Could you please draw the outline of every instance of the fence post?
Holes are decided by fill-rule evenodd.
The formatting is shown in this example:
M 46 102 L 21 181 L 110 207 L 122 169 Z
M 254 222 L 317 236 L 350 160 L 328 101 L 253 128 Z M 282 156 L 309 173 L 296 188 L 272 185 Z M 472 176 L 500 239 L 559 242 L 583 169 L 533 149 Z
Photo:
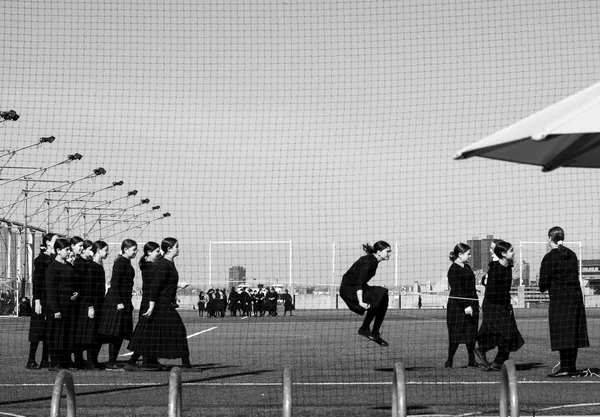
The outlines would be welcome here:
M 51 403 L 51 408 L 50 417 L 58 417 L 60 412 L 60 408 L 63 386 L 66 386 L 67 406 L 67 417 L 76 417 L 76 403 L 73 379 L 72 374 L 63 368 L 58 374 L 54 385 Z
M 407 415 L 406 393 L 405 374 L 405 370 L 402 362 L 397 362 L 394 366 L 393 382 L 392 387 L 392 417 L 406 417 Z
M 500 417 L 508 417 L 508 408 L 510 402 L 510 413 L 511 417 L 519 417 L 519 405 L 517 389 L 516 369 L 513 360 L 507 360 L 503 365 L 501 373 L 500 396 L 500 403 L 499 405 Z
M 289 367 L 285 367 L 283 375 L 283 417 L 292 417 L 292 369 Z
M 173 367 L 170 374 L 169 387 L 169 392 L 168 417 L 182 417 L 182 386 L 181 369 L 178 367 Z

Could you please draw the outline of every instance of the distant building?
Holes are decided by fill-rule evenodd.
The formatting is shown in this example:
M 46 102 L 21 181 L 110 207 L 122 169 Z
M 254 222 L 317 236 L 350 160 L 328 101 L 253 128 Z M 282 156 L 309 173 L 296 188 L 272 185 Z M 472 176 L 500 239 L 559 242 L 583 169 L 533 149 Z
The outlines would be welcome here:
M 228 288 L 235 287 L 241 284 L 246 284 L 246 269 L 242 266 L 233 266 L 229 268 L 229 281 Z
M 595 294 L 600 294 L 600 259 L 594 259 L 592 260 L 582 260 L 582 278 L 584 282 L 584 286 L 586 286 L 593 290 Z
M 467 241 L 467 245 L 471 247 L 471 257 L 470 266 L 473 271 L 480 270 L 487 270 L 489 262 L 491 261 L 491 254 L 489 251 L 490 246 L 493 239 L 493 235 L 488 235 L 483 239 L 479 239 L 479 237 L 473 237 L 473 239 Z

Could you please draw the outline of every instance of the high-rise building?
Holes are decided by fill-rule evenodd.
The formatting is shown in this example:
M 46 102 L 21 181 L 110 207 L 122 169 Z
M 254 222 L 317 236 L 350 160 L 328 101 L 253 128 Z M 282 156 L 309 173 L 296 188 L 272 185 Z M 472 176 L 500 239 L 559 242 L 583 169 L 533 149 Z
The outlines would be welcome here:
M 479 239 L 479 237 L 473 237 L 473 239 L 466 242 L 471 248 L 471 255 L 472 255 L 470 263 L 471 268 L 473 271 L 480 270 L 487 270 L 489 262 L 491 261 L 491 254 L 489 251 L 490 246 L 493 239 L 493 235 L 488 235 L 483 239 Z
M 239 286 L 238 285 L 246 283 L 246 269 L 242 266 L 233 266 L 229 268 L 229 281 L 228 288 Z

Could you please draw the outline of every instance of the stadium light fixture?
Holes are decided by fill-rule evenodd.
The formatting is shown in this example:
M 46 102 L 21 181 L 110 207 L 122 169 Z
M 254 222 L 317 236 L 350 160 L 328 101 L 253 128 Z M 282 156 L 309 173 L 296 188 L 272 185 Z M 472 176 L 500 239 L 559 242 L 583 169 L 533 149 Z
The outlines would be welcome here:
M 44 137 L 40 138 L 37 142 L 23 147 L 15 150 L 5 151 L 5 153 L 1 154 L 0 157 L 4 157 L 9 155 L 13 156 L 17 153 L 26 149 L 38 146 L 43 143 L 53 143 L 55 139 L 54 135 L 49 137 Z
M 7 111 L 0 111 L 0 118 L 4 120 L 2 121 L 14 121 L 18 120 L 20 116 L 17 114 L 15 110 L 11 110 Z

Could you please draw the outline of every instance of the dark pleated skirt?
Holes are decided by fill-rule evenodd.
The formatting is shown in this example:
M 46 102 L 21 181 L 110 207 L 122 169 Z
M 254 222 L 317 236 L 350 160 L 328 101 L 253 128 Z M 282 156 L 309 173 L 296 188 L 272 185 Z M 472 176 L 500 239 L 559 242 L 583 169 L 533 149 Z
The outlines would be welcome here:
M 169 304 L 159 303 L 156 304 L 152 317 L 141 319 L 138 323 L 134 334 L 128 346 L 128 349 L 149 358 L 163 358 L 170 359 L 188 357 L 189 353 L 186 330 L 182 320 L 176 309 Z
M 496 347 L 500 347 L 511 352 L 516 352 L 525 344 L 524 340 L 518 329 L 514 315 L 512 305 L 505 306 L 486 303 L 484 301 L 483 308 L 483 319 L 482 324 L 477 335 L 477 340 L 480 347 L 485 350 L 489 350 Z
M 61 319 L 55 319 L 53 314 L 49 314 L 47 323 L 48 341 L 51 351 L 64 350 L 70 350 L 72 346 L 71 329 L 72 331 L 72 318 L 67 314 L 63 313 Z
M 449 299 L 447 305 L 447 325 L 449 336 L 449 342 L 452 343 L 464 344 L 475 343 L 478 329 L 479 319 L 479 307 L 476 302 L 470 304 L 473 309 L 473 316 L 465 314 L 464 309 L 456 299 Z
M 47 340 L 47 320 L 46 315 L 45 308 L 42 309 L 42 314 L 37 314 L 33 310 L 30 319 L 29 338 L 29 342 L 41 342 Z
M 356 294 L 357 290 L 362 289 L 363 291 L 363 301 L 368 304 L 370 304 L 370 309 L 376 309 L 384 296 L 388 293 L 388 289 L 383 287 L 365 285 L 363 286 L 347 285 L 342 282 L 339 292 L 341 297 L 347 305 L 351 311 L 357 314 L 362 315 L 367 311 L 358 304 L 358 299 Z
M 97 333 L 101 339 L 109 341 L 112 339 L 130 339 L 133 332 L 133 308 L 132 304 L 127 304 L 123 310 L 117 310 L 116 305 L 110 304 L 108 305 L 105 303 L 102 310 L 100 322 L 97 329 Z
M 81 308 L 77 318 L 77 322 L 75 327 L 76 331 L 73 340 L 75 345 L 82 349 L 86 349 L 101 342 L 101 341 L 97 333 L 97 329 L 101 320 L 101 308 L 95 309 L 95 314 L 93 319 L 88 318 L 88 308 Z

